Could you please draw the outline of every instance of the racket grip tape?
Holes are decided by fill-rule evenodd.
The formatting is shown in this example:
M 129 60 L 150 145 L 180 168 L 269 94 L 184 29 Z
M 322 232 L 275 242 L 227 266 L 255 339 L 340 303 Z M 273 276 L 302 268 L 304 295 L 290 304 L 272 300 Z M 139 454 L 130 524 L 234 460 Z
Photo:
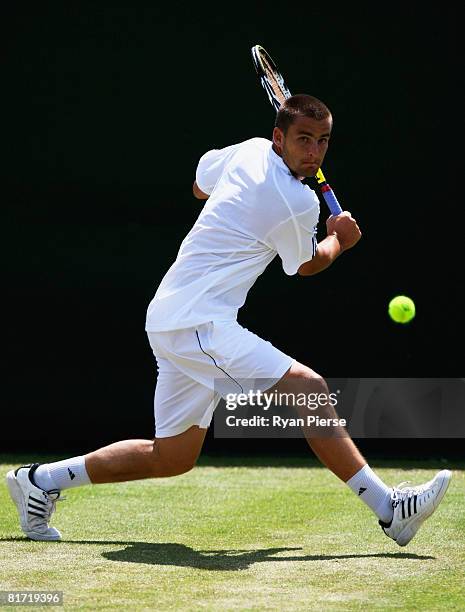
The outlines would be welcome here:
M 324 199 L 330 211 L 333 216 L 337 216 L 342 213 L 342 209 L 331 187 L 327 183 L 321 187 L 321 192 Z

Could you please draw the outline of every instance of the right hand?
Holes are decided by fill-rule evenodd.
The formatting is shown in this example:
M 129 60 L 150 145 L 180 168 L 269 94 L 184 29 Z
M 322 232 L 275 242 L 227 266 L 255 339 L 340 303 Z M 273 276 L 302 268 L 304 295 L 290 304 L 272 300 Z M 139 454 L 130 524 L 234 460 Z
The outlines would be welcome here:
M 361 236 L 360 230 L 355 220 L 348 211 L 344 211 L 337 216 L 331 216 L 326 220 L 327 234 L 330 235 L 335 233 L 341 246 L 344 250 L 351 248 L 360 240 Z

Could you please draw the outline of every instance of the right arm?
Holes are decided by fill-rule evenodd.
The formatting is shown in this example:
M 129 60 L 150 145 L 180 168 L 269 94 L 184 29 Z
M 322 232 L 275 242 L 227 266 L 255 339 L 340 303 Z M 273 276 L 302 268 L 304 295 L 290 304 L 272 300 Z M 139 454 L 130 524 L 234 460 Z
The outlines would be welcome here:
M 204 200 L 208 199 L 224 170 L 226 164 L 233 154 L 242 145 L 240 143 L 220 149 L 213 149 L 204 154 L 200 159 L 197 166 L 195 180 L 193 186 L 193 193 L 195 197 L 200 200 Z
M 209 195 L 203 192 L 198 186 L 196 181 L 194 181 L 193 186 L 193 194 L 196 199 L 205 200 L 209 198 Z

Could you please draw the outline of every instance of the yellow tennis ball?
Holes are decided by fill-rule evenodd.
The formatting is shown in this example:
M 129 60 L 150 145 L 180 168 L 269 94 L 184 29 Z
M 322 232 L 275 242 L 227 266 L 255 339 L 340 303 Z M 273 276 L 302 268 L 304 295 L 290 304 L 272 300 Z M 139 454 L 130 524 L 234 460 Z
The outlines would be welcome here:
M 392 320 L 398 323 L 407 323 L 413 319 L 415 315 L 415 305 L 412 299 L 406 296 L 401 295 L 393 298 L 389 303 L 388 311 L 390 316 Z

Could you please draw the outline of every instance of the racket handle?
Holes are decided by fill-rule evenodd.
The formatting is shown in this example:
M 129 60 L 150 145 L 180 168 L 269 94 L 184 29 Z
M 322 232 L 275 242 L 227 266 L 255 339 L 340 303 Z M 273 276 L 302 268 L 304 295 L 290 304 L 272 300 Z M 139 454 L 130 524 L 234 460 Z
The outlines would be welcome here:
M 321 187 L 321 191 L 324 199 L 330 211 L 333 216 L 337 216 L 342 213 L 342 209 L 331 187 L 327 183 Z

